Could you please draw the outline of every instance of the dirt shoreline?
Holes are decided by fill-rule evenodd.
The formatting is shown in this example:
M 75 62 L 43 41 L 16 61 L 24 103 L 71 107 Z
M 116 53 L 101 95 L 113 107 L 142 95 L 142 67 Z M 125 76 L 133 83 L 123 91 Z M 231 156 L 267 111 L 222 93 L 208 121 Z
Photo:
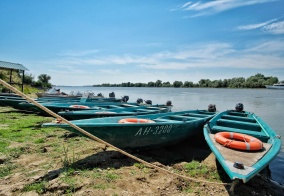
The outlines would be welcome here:
M 85 139 L 89 147 L 75 150 L 78 154 L 85 155 L 74 163 L 76 166 L 72 176 L 78 176 L 78 179 L 81 183 L 75 185 L 71 194 L 65 191 L 70 188 L 70 184 L 61 181 L 60 176 L 64 174 L 63 167 L 59 164 L 52 170 L 45 171 L 37 167 L 45 163 L 50 162 L 43 156 L 38 157 L 36 154 L 31 153 L 23 155 L 14 160 L 23 167 L 10 175 L 0 180 L 0 195 L 63 195 L 65 194 L 78 195 L 141 195 L 239 195 L 284 195 L 284 187 L 270 180 L 264 175 L 258 175 L 246 184 L 241 183 L 236 186 L 233 194 L 230 191 L 230 186 L 194 182 L 179 178 L 173 175 L 164 173 L 151 168 L 146 172 L 141 171 L 141 169 L 135 167 L 135 161 L 104 145 L 87 139 Z M 193 146 L 186 142 L 174 147 L 154 150 L 145 152 L 132 152 L 132 154 L 154 164 L 167 169 L 176 169 L 182 172 L 184 162 L 189 162 L 193 159 L 200 161 L 210 167 L 220 170 L 221 175 L 225 178 L 223 182 L 230 182 L 218 165 L 214 156 L 206 146 L 195 145 Z M 107 187 L 97 188 L 92 188 L 97 184 L 101 184 L 100 180 L 94 182 L 80 172 L 82 168 L 89 170 L 95 169 L 101 172 L 108 171 L 115 167 L 114 172 L 120 176 L 119 179 L 106 182 Z M 40 194 L 34 191 L 24 192 L 23 190 L 26 184 L 30 184 L 42 181 L 47 181 L 46 190 Z M 129 175 L 132 171 L 133 175 Z M 48 153 L 48 146 L 46 150 Z
M 126 156 L 117 151 L 102 144 L 84 137 L 79 137 L 74 134 L 61 130 L 52 130 L 52 132 L 45 133 L 44 141 L 40 142 L 26 141 L 21 143 L 11 142 L 9 148 L 21 149 L 21 154 L 10 159 L 4 155 L 0 155 L 0 167 L 11 166 L 11 172 L 10 174 L 0 178 L 0 196 L 17 195 L 115 195 L 123 196 L 142 195 L 157 195 L 170 196 L 175 195 L 179 196 L 188 195 L 257 195 L 261 196 L 266 195 L 273 195 L 277 196 L 284 195 L 284 186 L 270 180 L 268 175 L 264 173 L 256 176 L 246 184 L 240 183 L 235 186 L 234 193 L 230 192 L 231 185 L 223 185 L 211 183 L 201 182 L 181 178 L 169 173 L 162 172 L 154 168 L 149 168 Z M 227 183 L 232 183 L 220 166 L 211 152 L 204 139 L 202 134 L 177 145 L 161 149 L 156 149 L 145 151 L 127 151 L 131 154 L 167 170 L 199 180 Z M 210 172 L 217 172 L 222 181 L 213 178 L 208 180 L 208 174 L 201 174 L 201 170 L 203 166 Z M 198 163 L 197 173 L 188 173 L 186 165 L 194 160 Z M 9 125 L 0 123 L 0 133 L 6 130 Z M 31 129 L 40 133 L 45 131 L 38 126 Z M 28 115 L 23 115 L 23 118 L 28 118 Z

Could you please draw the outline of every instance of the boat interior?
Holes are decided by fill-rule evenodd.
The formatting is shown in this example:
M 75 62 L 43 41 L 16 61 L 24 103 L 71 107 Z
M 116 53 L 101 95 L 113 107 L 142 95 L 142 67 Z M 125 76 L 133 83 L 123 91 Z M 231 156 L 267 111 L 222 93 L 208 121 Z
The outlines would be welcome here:
M 215 125 L 213 127 L 209 124 L 211 131 L 211 133 L 215 134 L 216 133 L 225 131 L 226 132 L 234 132 L 241 133 L 253 136 L 253 137 L 257 138 L 263 142 L 267 142 L 270 138 L 268 135 L 257 122 L 256 119 L 251 116 L 246 116 L 248 115 L 247 113 L 235 112 L 231 111 L 227 115 L 223 115 L 220 119 L 217 120 Z
M 192 121 L 194 120 L 207 118 L 215 114 L 214 112 L 200 111 L 197 112 L 199 113 L 186 113 L 178 115 L 168 115 L 154 119 L 154 121 L 159 122 L 181 122 Z
M 250 172 L 254 168 L 249 168 L 253 165 L 266 154 L 267 151 L 271 148 L 272 144 L 268 143 L 269 137 L 262 128 L 257 122 L 255 118 L 250 114 L 239 112 L 234 112 L 232 111 L 227 114 L 222 116 L 221 118 L 216 121 L 215 125 L 209 125 L 211 134 L 209 134 L 212 141 L 216 147 L 221 153 L 226 161 L 226 163 L 230 169 L 234 171 L 239 173 L 246 174 Z M 250 151 L 238 150 L 226 147 L 220 144 L 215 141 L 214 134 L 220 132 L 234 132 L 241 133 L 253 136 L 253 137 L 257 138 L 263 142 L 263 149 L 256 151 Z M 246 169 L 244 170 L 238 170 L 233 167 L 234 162 L 240 162 L 244 164 Z

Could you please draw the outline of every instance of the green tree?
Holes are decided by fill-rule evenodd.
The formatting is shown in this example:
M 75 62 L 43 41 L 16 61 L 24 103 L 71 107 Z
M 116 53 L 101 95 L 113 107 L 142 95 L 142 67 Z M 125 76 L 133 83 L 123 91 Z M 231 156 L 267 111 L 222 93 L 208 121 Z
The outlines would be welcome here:
M 183 87 L 193 87 L 193 82 L 185 81 L 183 85 Z
M 208 79 L 201 79 L 199 82 L 199 86 L 202 87 L 210 87 L 211 85 L 211 81 Z
M 276 77 L 268 77 L 266 81 L 265 80 L 265 85 L 272 85 L 276 83 L 278 83 L 278 78 Z
M 164 82 L 162 83 L 162 87 L 171 87 L 171 83 L 168 81 L 169 82 Z
M 33 85 L 35 83 L 34 78 L 35 77 L 31 74 L 27 75 L 25 75 L 24 78 L 24 83 L 29 85 Z
M 48 75 L 46 74 L 42 74 L 38 76 L 38 82 L 37 80 L 36 85 L 41 87 L 44 88 L 51 88 L 52 86 L 50 82 L 49 84 L 49 80 L 52 78 Z
M 221 88 L 222 86 L 222 80 L 215 80 L 211 82 L 211 87 L 216 88 Z
M 245 87 L 245 80 L 246 82 L 245 78 L 241 77 L 234 77 L 236 78 L 229 79 L 228 82 L 228 87 L 231 88 L 241 88 Z
M 148 87 L 154 87 L 155 85 L 155 83 L 151 81 L 152 82 L 148 82 Z
M 176 87 L 182 87 L 183 86 L 183 82 L 179 81 L 174 81 L 173 86 Z
M 0 79 L 4 80 L 8 77 L 6 77 L 7 73 L 6 75 L 5 72 L 0 70 Z
M 155 84 L 156 87 L 161 87 L 162 85 L 162 81 L 161 80 L 157 80 Z

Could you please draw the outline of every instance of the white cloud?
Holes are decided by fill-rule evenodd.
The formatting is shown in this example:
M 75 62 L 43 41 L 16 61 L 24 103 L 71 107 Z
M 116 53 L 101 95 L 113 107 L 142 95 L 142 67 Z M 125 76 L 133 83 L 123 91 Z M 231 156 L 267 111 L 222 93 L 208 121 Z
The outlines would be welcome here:
M 29 65 L 34 66 L 33 70 L 39 73 L 47 73 L 52 76 L 53 80 L 52 82 L 56 84 L 62 84 L 62 80 L 67 84 L 77 83 L 84 84 L 118 83 L 130 81 L 133 82 L 143 82 L 160 79 L 164 81 L 172 78 L 172 74 L 184 74 L 184 77 L 193 70 L 216 70 L 221 68 L 220 75 L 224 70 L 231 69 L 245 69 L 256 70 L 255 73 L 262 72 L 259 70 L 282 70 L 284 59 L 284 39 L 278 39 L 276 40 L 260 41 L 258 40 L 253 43 L 247 45 L 240 49 L 229 43 L 210 43 L 199 45 L 193 45 L 170 51 L 163 51 L 144 56 L 131 54 L 117 55 L 96 55 L 96 57 L 77 57 L 67 58 L 60 56 L 56 59 L 40 62 L 28 62 Z M 183 80 L 178 77 L 174 79 Z M 161 74 L 163 72 L 163 78 Z
M 264 26 L 263 29 L 264 30 L 267 32 L 268 32 L 272 34 L 284 34 L 284 21 L 281 21 L 277 22 Z
M 284 34 L 284 21 L 276 21 L 279 19 L 274 19 L 261 23 L 246 25 L 237 27 L 238 30 L 252 30 L 259 29 L 266 33 L 273 34 Z
M 275 0 L 228 0 L 214 0 L 212 1 L 208 1 L 204 2 L 200 1 L 194 2 L 190 2 L 183 4 L 180 8 L 180 10 L 190 11 L 194 11 L 198 13 L 193 16 L 193 17 L 205 15 L 209 15 L 214 14 L 232 9 L 245 6 L 249 6 L 251 5 L 265 3 L 275 1 Z
M 265 26 L 275 21 L 277 19 L 274 19 L 261 23 L 246 25 L 237 27 L 237 29 L 242 30 L 251 30 L 260 28 Z
M 98 56 L 95 58 L 90 57 L 88 58 L 75 57 L 67 59 L 59 59 L 48 62 L 41 62 L 47 66 L 55 66 L 59 69 L 70 70 L 77 70 L 95 67 L 114 66 L 124 65 L 126 66 L 121 66 L 115 70 L 111 70 L 117 72 L 125 67 L 129 66 L 133 67 L 134 66 L 152 69 L 186 69 L 190 67 L 195 67 L 234 66 L 235 68 L 240 67 L 250 67 L 253 62 L 255 68 L 262 68 L 283 67 L 284 57 L 282 57 L 284 49 L 284 40 L 280 40 L 268 41 L 264 41 L 247 46 L 241 50 L 228 43 L 210 43 L 198 46 L 192 46 L 183 48 L 176 51 L 165 51 L 145 56 L 142 56 L 130 54 L 120 55 L 122 56 L 114 55 Z M 265 60 L 265 58 L 274 61 L 273 65 Z M 109 72 L 109 69 L 102 68 L 101 70 L 105 72 Z M 243 63 L 231 63 L 234 62 L 239 62 L 243 59 Z M 261 64 L 259 59 L 263 59 L 262 62 L 266 62 Z M 251 58 L 251 60 L 247 59 Z
M 183 8 L 188 7 L 191 3 L 192 2 L 188 2 L 184 4 L 180 7 Z

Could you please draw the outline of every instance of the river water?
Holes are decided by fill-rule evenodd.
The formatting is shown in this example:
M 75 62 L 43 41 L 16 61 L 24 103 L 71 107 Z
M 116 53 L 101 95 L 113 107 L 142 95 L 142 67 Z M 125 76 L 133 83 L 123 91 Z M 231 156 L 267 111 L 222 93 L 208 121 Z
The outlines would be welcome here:
M 77 87 L 58 86 L 55 88 L 60 88 L 62 92 L 80 91 L 81 92 L 90 91 L 96 94 L 101 93 L 107 98 L 111 92 L 115 93 L 116 98 L 119 98 L 125 95 L 129 96 L 129 102 L 135 102 L 139 98 L 146 100 L 152 100 L 153 104 L 165 104 L 169 99 L 173 105 L 172 111 L 176 111 L 196 109 L 207 109 L 209 104 L 215 104 L 218 111 L 222 111 L 234 108 L 237 103 L 243 103 L 244 109 L 254 113 L 263 119 L 277 134 L 281 136 L 282 144 L 281 149 L 277 157 L 270 163 L 269 167 L 271 171 L 272 179 L 284 185 L 284 171 L 283 173 L 284 165 L 284 130 L 283 126 L 284 118 L 284 90 L 262 89 L 226 89 L 204 88 L 156 88 L 122 87 Z

